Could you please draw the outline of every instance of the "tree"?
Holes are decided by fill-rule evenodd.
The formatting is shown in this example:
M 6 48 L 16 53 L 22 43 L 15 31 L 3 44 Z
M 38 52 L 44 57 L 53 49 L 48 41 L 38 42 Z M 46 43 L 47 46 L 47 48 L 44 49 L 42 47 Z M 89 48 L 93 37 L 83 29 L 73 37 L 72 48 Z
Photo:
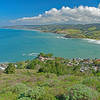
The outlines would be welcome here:
M 43 53 L 41 53 L 37 56 L 40 56 L 45 57 L 45 54 Z
M 52 53 L 44 54 L 45 53 L 41 53 L 37 56 L 39 57 L 40 56 L 50 58 L 54 55 Z
M 27 67 L 27 69 L 34 69 L 35 67 L 34 61 L 32 61 Z
M 7 68 L 5 69 L 5 73 L 10 74 L 15 73 L 15 66 L 11 63 L 9 63 Z
M 50 56 L 50 58 L 54 55 L 51 53 L 47 53 L 49 54 L 44 55 L 49 58 Z

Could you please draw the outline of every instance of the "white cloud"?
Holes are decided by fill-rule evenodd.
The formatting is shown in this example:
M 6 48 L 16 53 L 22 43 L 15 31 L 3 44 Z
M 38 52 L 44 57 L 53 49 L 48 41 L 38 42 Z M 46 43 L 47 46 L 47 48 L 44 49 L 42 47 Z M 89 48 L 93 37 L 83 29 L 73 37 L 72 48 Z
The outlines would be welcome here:
M 28 24 L 51 24 L 55 23 L 64 24 L 62 23 L 70 24 L 77 23 L 75 24 L 80 23 L 80 24 L 91 23 L 100 23 L 100 4 L 98 8 L 85 6 L 84 8 L 84 6 L 80 6 L 77 8 L 62 7 L 62 8 L 58 10 L 55 8 L 50 9 L 52 10 L 47 11 L 46 10 L 44 14 L 37 15 L 39 16 L 27 17 L 21 18 L 14 20 L 10 21 L 14 23 L 18 23 L 23 24 L 21 23 Z

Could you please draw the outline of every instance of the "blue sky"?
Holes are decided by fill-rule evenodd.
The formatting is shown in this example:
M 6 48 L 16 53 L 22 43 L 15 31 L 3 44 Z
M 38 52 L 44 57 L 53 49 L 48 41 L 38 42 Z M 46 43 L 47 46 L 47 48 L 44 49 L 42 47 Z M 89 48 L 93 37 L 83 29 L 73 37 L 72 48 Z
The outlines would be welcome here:
M 0 25 L 9 25 L 9 22 L 7 21 L 12 20 L 19 18 L 26 17 L 39 16 L 37 15 L 42 14 L 46 11 L 48 11 L 53 8 L 61 9 L 63 5 L 64 6 L 67 7 L 67 6 L 71 8 L 77 7 L 81 5 L 84 6 L 92 7 L 96 7 L 97 8 L 100 1 L 100 0 L 0 0 L 0 21 L 1 21 Z

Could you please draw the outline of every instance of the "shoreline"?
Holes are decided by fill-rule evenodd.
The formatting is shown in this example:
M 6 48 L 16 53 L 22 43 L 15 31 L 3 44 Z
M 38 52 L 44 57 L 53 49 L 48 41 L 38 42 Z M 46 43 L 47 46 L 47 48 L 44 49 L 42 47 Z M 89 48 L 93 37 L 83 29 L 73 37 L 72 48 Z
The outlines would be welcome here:
M 100 40 L 96 40 L 96 39 L 90 39 L 90 38 L 67 38 L 63 36 L 67 34 L 58 34 L 58 33 L 52 33 L 51 31 L 50 33 L 52 33 L 52 34 L 58 34 L 59 35 L 58 37 L 60 37 L 60 39 L 63 39 L 62 37 L 64 37 L 65 39 L 81 39 L 81 40 L 84 40 L 85 42 L 88 42 L 94 44 L 100 45 Z M 42 31 L 41 30 L 34 30 L 34 29 L 2 28 L 2 29 L 12 29 L 12 30 L 24 30 L 24 31 L 38 31 L 42 33 Z M 0 62 L 0 64 L 15 63 L 15 62 L 19 62 L 19 61 L 15 61 L 15 62 L 7 62 L 6 60 L 5 62 Z M 44 33 L 46 34 L 45 32 L 43 32 Z M 73 59 L 73 58 L 70 58 Z M 61 36 L 61 35 L 63 35 Z M 87 58 L 89 58 L 87 57 Z M 49 33 L 49 32 L 48 32 Z M 56 38 L 55 38 L 56 39 Z M 59 39 L 59 38 L 58 38 Z
M 17 30 L 30 31 L 36 31 L 42 33 L 42 32 L 45 33 L 47 33 L 45 32 L 55 34 L 62 35 L 63 38 L 70 39 L 80 39 L 89 41 L 93 42 L 97 42 L 95 41 L 99 42 L 98 44 L 100 44 L 100 43 L 100 39 L 87 38 L 76 38 L 72 37 L 70 38 L 66 37 L 65 38 L 66 34 L 62 34 L 61 32 L 61 34 L 59 33 L 47 31 L 46 32 L 41 30 L 31 29 L 27 29 L 21 28 L 23 29 L 19 28 L 0 28 L 3 29 L 8 29 Z
M 15 28 L 0 28 L 2 29 L 6 29 L 17 30 L 29 31 L 39 31 L 42 32 L 39 30 L 31 29 L 27 29 Z

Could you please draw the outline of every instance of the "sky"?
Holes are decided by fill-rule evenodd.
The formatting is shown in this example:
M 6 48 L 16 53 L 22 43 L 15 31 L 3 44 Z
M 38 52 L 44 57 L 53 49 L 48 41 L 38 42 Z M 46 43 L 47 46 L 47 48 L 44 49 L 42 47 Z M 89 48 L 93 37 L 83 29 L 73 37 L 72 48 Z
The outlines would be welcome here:
M 23 24 L 51 24 L 56 23 L 60 24 L 64 23 L 68 24 L 67 23 L 71 24 L 75 23 L 95 23 L 93 22 L 99 23 L 100 21 L 100 6 L 98 9 L 98 6 L 100 2 L 100 0 L 0 0 L 0 26 L 14 25 Z M 83 21 L 84 19 L 84 22 Z

